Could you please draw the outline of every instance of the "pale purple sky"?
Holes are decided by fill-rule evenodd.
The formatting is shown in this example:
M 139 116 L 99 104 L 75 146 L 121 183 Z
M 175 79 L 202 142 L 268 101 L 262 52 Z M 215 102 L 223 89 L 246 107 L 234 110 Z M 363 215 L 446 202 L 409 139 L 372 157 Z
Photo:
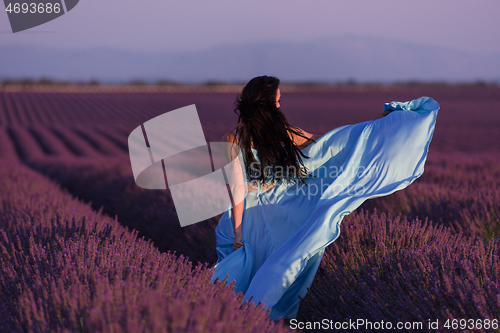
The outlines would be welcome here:
M 500 0 L 330 0 L 105 0 L 82 0 L 72 11 L 55 20 L 23 32 L 11 34 L 6 12 L 0 13 L 0 45 L 12 44 L 37 45 L 72 48 L 101 46 L 141 50 L 168 51 L 195 50 L 221 44 L 269 40 L 304 41 L 325 36 L 351 34 L 391 38 L 415 43 L 446 46 L 471 52 L 500 54 Z

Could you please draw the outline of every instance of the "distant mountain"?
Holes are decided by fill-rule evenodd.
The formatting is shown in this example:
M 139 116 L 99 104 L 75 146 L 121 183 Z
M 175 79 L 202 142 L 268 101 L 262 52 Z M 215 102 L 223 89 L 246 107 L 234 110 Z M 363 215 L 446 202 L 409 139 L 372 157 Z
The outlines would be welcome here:
M 60 49 L 35 46 L 0 45 L 0 79 L 27 77 L 37 78 L 44 76 L 56 79 L 79 80 L 97 78 L 103 82 L 116 82 L 142 79 L 153 82 L 159 79 L 168 79 L 194 83 L 215 80 L 246 82 L 251 77 L 264 74 L 277 76 L 283 81 L 313 81 L 336 82 L 351 79 L 363 82 L 370 81 L 390 82 L 398 80 L 447 81 L 500 80 L 500 55 L 475 54 L 449 48 L 414 44 L 390 39 L 358 36 L 336 36 L 298 43 L 275 41 L 258 42 L 216 46 L 198 51 L 172 52 L 149 52 L 145 50 L 126 50 L 106 48 Z

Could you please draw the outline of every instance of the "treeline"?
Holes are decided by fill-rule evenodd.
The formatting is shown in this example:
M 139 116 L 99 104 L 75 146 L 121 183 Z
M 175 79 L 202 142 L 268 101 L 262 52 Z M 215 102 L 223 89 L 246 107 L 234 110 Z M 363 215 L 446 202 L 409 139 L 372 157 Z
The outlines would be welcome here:
M 333 87 L 356 86 L 366 86 L 370 87 L 391 86 L 428 87 L 463 86 L 487 86 L 492 87 L 500 85 L 500 81 L 489 81 L 481 80 L 457 82 L 449 82 L 445 80 L 430 81 L 412 80 L 403 81 L 381 82 L 374 81 L 370 82 L 361 82 L 354 79 L 346 79 L 348 80 L 332 81 L 331 82 L 325 81 L 304 80 L 290 81 L 282 81 L 282 85 L 316 87 Z M 85 80 L 62 80 L 46 77 L 35 78 L 27 77 L 21 78 L 5 78 L 0 81 L 0 85 L 6 86 L 13 85 L 31 86 L 36 85 L 50 86 L 55 85 L 63 86 L 68 85 L 82 85 L 87 86 L 110 85 L 96 78 Z M 144 86 L 150 85 L 165 86 L 189 86 L 193 85 L 200 86 L 215 86 L 242 85 L 246 84 L 246 81 L 228 81 L 213 79 L 204 81 L 200 83 L 191 83 L 168 79 L 154 80 L 132 79 L 130 80 L 118 82 L 112 85 L 121 85 Z

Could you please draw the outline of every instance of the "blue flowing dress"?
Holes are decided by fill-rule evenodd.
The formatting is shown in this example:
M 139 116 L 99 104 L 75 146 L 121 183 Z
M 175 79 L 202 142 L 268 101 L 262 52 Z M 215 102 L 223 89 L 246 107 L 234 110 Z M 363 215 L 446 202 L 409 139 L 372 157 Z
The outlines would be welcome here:
M 314 177 L 307 178 L 307 186 L 285 181 L 277 182 L 275 186 L 267 190 L 248 191 L 244 203 L 242 222 L 243 246 L 234 252 L 234 234 L 231 204 L 222 216 L 216 228 L 216 247 L 218 258 L 211 282 L 228 277 L 227 282 L 235 281 L 235 292 L 244 292 L 246 302 L 249 298 L 256 304 L 262 302 L 270 312 L 271 319 L 276 320 L 282 317 L 295 319 L 299 306 L 300 298 L 304 297 L 313 280 L 321 261 L 326 246 L 338 239 L 342 218 L 357 208 L 367 199 L 387 195 L 406 187 L 423 174 L 429 146 L 433 135 L 439 104 L 430 97 L 422 97 L 409 102 L 394 102 L 385 104 L 385 110 L 396 110 L 383 118 L 340 127 L 329 131 L 302 151 L 310 159 L 303 159 L 305 165 Z M 254 155 L 258 161 L 258 152 L 252 148 Z

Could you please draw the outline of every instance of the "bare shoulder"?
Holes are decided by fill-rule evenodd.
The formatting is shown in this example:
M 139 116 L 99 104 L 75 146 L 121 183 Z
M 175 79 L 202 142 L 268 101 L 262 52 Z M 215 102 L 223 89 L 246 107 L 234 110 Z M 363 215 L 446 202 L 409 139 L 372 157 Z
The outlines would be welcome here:
M 222 137 L 222 141 L 227 142 L 234 142 L 238 143 L 239 142 L 238 138 L 235 133 L 236 132 L 232 131 L 227 133 Z

